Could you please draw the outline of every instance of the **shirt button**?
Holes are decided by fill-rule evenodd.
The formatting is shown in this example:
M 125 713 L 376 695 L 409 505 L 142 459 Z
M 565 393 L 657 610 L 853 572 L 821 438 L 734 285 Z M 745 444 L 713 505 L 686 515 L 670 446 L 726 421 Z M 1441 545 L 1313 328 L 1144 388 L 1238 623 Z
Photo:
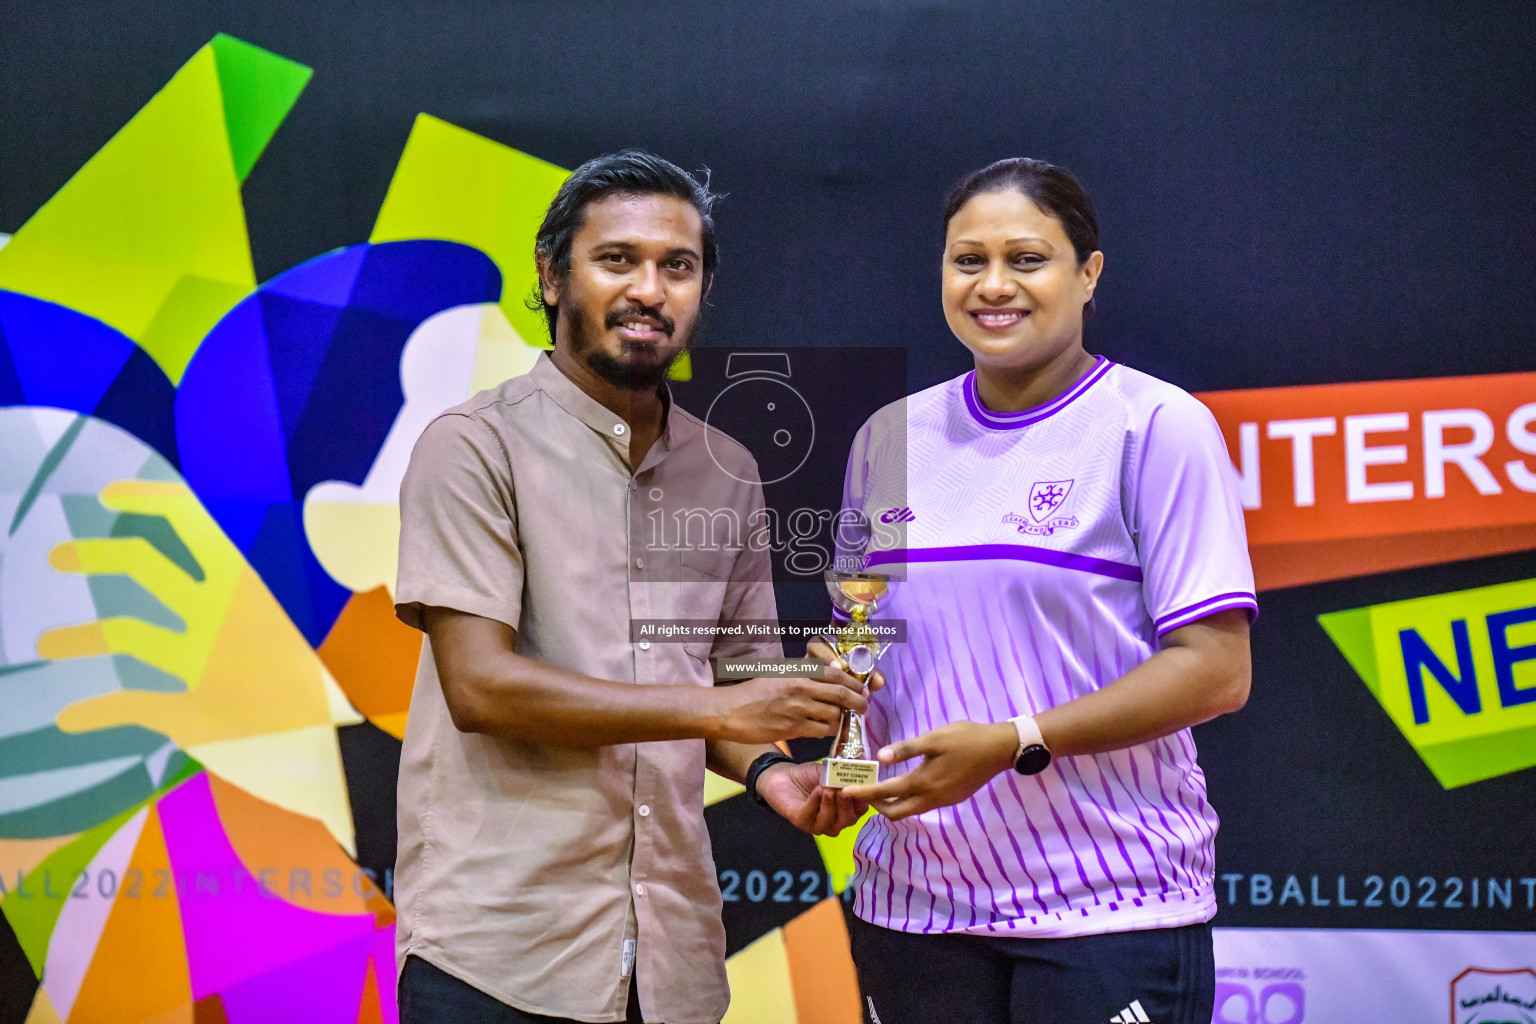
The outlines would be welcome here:
M 626 432 L 626 428 L 624 424 L 620 423 L 613 426 L 613 434 L 622 436 Z
M 652 811 L 647 804 L 638 805 L 637 812 L 641 817 L 648 817 Z
M 645 565 L 643 557 L 637 557 L 635 560 L 635 565 L 637 569 L 643 570 Z
M 636 883 L 633 888 L 636 896 L 641 897 L 645 896 L 645 887 L 643 883 Z
M 640 650 L 644 651 L 648 651 L 652 645 L 647 641 L 643 641 L 638 644 Z

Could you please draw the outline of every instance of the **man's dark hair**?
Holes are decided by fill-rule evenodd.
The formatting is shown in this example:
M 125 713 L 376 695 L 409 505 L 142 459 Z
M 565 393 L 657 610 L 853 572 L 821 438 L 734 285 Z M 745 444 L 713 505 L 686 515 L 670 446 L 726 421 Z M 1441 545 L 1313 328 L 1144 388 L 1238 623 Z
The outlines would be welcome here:
M 571 268 L 571 242 L 583 224 L 586 207 L 610 196 L 670 195 L 688 202 L 699 212 L 702 226 L 703 287 L 708 288 L 719 259 L 712 210 L 718 196 L 708 189 L 707 174 L 704 183 L 664 158 L 638 149 L 627 149 L 588 160 L 574 171 L 557 192 L 535 237 L 535 256 L 546 263 L 555 281 L 563 280 Z M 558 307 L 545 302 L 538 289 L 528 303 L 530 309 L 545 313 L 552 342 L 555 336 Z

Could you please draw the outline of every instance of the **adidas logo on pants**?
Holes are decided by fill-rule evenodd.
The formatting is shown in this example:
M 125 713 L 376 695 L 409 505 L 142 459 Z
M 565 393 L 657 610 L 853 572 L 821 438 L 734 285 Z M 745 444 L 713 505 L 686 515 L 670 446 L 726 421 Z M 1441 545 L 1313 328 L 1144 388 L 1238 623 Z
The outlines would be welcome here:
M 1110 1024 L 1150 1024 L 1150 1019 L 1138 1000 L 1133 1000 L 1129 1006 L 1120 1013 L 1111 1018 Z

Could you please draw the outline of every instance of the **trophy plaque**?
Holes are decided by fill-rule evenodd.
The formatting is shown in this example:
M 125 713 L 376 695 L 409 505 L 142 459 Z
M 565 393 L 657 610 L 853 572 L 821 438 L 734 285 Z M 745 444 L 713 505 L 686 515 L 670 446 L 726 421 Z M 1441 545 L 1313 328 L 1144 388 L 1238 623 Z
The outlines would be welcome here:
M 866 681 L 887 644 L 879 642 L 868 620 L 888 588 L 890 577 L 880 574 L 832 570 L 826 574 L 828 588 L 835 606 L 850 616 L 849 623 L 833 631 L 834 635 L 821 637 L 834 651 L 843 668 L 862 682 Z M 830 789 L 878 781 L 879 763 L 870 757 L 862 717 L 844 710 L 830 754 L 823 763 L 823 784 Z

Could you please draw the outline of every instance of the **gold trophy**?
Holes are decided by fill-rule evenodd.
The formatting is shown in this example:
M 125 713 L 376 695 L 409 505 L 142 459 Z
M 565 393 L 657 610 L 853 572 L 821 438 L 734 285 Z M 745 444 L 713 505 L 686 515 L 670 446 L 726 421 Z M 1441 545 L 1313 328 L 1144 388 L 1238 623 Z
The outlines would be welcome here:
M 862 682 L 866 682 L 880 655 L 889 644 L 879 642 L 868 620 L 887 592 L 890 577 L 881 574 L 832 570 L 826 573 L 827 584 L 835 606 L 850 616 L 850 623 L 819 638 L 832 648 L 843 668 Z M 844 710 L 831 752 L 824 762 L 823 783 L 828 789 L 878 781 L 879 763 L 869 757 L 865 739 L 865 727 L 860 715 Z

